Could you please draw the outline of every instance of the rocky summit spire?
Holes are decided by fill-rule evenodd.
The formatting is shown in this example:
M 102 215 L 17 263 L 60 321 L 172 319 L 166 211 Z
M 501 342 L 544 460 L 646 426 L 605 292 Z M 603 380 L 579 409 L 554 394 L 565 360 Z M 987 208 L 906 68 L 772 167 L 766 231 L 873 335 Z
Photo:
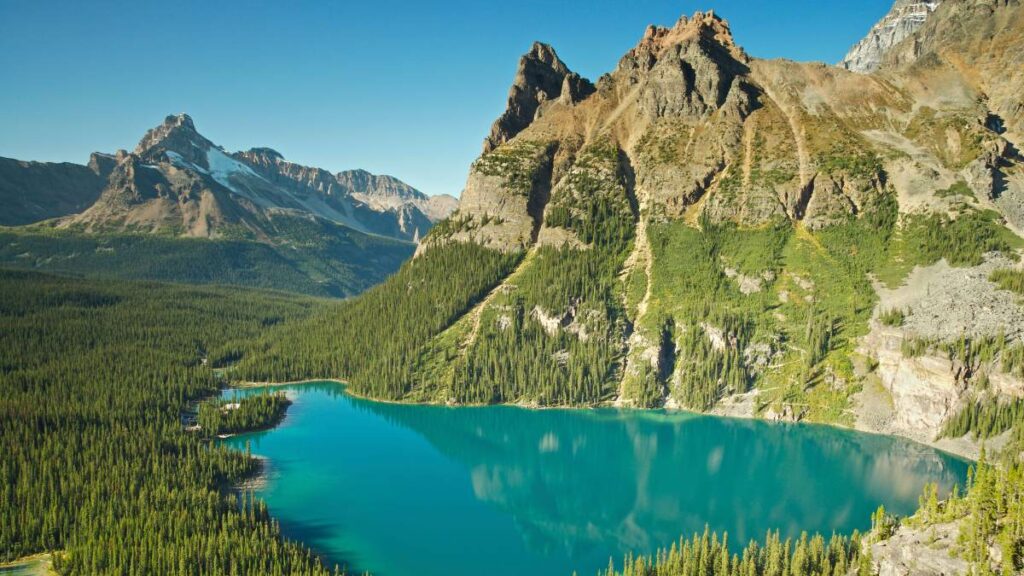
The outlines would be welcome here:
M 536 41 L 529 51 L 521 57 L 515 79 L 509 93 L 507 107 L 505 111 L 493 125 L 490 134 L 485 140 L 483 148 L 485 154 L 512 138 L 532 123 L 539 113 L 544 102 L 560 99 L 568 103 L 575 103 L 585 98 L 595 91 L 594 86 L 586 79 L 573 72 L 561 61 L 552 47 Z
M 691 17 L 683 16 L 670 28 L 649 25 L 639 43 L 624 55 L 612 76 L 614 82 L 623 86 L 639 85 L 639 109 L 652 120 L 669 116 L 680 117 L 705 118 L 723 106 L 732 94 L 734 99 L 750 99 L 733 81 L 748 75 L 750 58 L 734 41 L 728 22 L 712 12 L 697 12 Z M 750 108 L 746 103 L 741 108 Z
M 942 0 L 921 1 L 917 0 L 896 0 L 889 12 L 871 28 L 867 36 L 857 43 L 846 55 L 840 65 L 849 70 L 862 73 L 870 73 L 878 68 L 885 54 L 892 48 L 915 33 L 938 6 Z
M 134 154 L 148 160 L 155 160 L 169 152 L 179 155 L 185 160 L 195 165 L 208 168 L 206 152 L 213 144 L 197 132 L 191 117 L 186 114 L 168 115 L 162 124 L 148 130 L 135 149 Z
M 647 28 L 644 35 L 638 45 L 625 55 L 624 60 L 642 55 L 657 58 L 671 47 L 690 42 L 698 41 L 721 48 L 738 62 L 746 62 L 750 59 L 743 50 L 735 43 L 728 22 L 711 11 L 706 12 L 696 12 L 692 17 L 682 16 L 673 27 L 669 28 L 652 25 Z

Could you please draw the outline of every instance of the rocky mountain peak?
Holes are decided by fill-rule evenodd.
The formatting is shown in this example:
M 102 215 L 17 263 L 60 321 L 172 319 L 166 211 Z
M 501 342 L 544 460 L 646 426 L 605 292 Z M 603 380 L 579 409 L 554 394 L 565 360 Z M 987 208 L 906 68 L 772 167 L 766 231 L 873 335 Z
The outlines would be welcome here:
M 843 68 L 860 73 L 869 73 L 874 71 L 880 66 L 886 53 L 919 30 L 924 23 L 940 4 L 942 0 L 896 0 L 889 12 L 871 28 L 867 36 L 852 47 L 840 64 Z
M 697 12 L 691 17 L 683 16 L 670 28 L 653 25 L 649 25 L 639 43 L 623 59 L 644 55 L 657 59 L 671 48 L 681 44 L 699 42 L 715 45 L 724 49 L 731 57 L 740 62 L 748 62 L 750 57 L 735 43 L 728 22 L 712 11 Z
M 535 42 L 529 51 L 521 57 L 513 84 L 510 88 L 506 110 L 495 122 L 483 146 L 484 154 L 511 139 L 528 126 L 542 113 L 542 108 L 545 103 L 553 101 L 561 101 L 570 105 L 580 101 L 596 91 L 593 84 L 569 69 L 551 46 L 540 42 Z
M 266 147 L 255 147 L 245 151 L 234 153 L 235 157 L 246 161 L 250 164 L 263 167 L 272 167 L 281 162 L 285 162 L 283 155 L 274 149 Z
M 712 12 L 697 12 L 691 17 L 682 16 L 672 28 L 649 26 L 638 44 L 625 54 L 610 77 L 611 82 L 623 88 L 639 85 L 639 108 L 649 120 L 667 117 L 705 118 L 724 105 L 732 93 L 743 109 L 750 107 L 740 101 L 749 100 L 749 95 L 742 90 L 734 90 L 735 81 L 749 74 L 750 58 L 734 41 L 727 21 Z
M 175 115 L 170 115 L 165 118 L 164 122 L 148 131 L 138 144 L 134 152 L 137 156 L 153 161 L 164 159 L 168 151 L 181 157 L 186 161 L 203 168 L 209 168 L 206 151 L 213 146 L 211 142 L 198 133 L 191 117 L 186 114 L 182 113 Z
M 249 154 L 262 157 L 273 160 L 283 160 L 284 158 L 280 152 L 268 147 L 256 147 L 251 149 L 250 147 Z

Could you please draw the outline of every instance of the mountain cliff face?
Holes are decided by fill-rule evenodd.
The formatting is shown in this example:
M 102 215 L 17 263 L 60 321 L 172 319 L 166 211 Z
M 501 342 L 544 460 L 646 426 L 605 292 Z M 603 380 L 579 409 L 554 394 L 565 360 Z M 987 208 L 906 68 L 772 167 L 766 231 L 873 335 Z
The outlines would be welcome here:
M 922 1 L 908 0 L 897 0 L 889 12 L 877 23 L 872 27 L 867 36 L 855 45 L 846 55 L 840 65 L 848 70 L 864 73 L 873 72 L 878 68 L 886 54 L 894 47 L 913 35 L 924 23 L 929 16 L 939 5 L 941 0 Z
M 1024 311 L 1018 294 L 1024 226 L 1024 172 L 1020 150 L 1024 22 L 1019 1 L 945 0 L 914 30 L 905 24 L 870 75 L 820 64 L 750 58 L 733 38 L 727 22 L 716 14 L 699 12 L 668 27 L 651 26 L 612 71 L 593 84 L 576 78 L 550 47 L 536 43 L 522 58 L 508 103 L 471 170 L 457 212 L 434 227 L 397 280 L 427 301 L 449 293 L 451 306 L 386 359 L 370 352 L 344 364 L 355 391 L 383 397 L 448 402 L 513 402 L 535 405 L 675 406 L 741 416 L 834 422 L 909 436 L 969 454 L 978 446 L 968 439 L 939 439 L 957 414 L 981 403 L 1024 397 Z M 384 300 L 407 292 L 391 284 L 364 305 L 387 311 L 403 326 L 422 314 Z M 469 278 L 455 262 L 482 249 L 490 255 Z M 900 2 L 893 14 L 914 14 L 912 6 Z M 500 278 L 481 291 L 478 276 Z M 439 281 L 432 266 L 451 266 Z

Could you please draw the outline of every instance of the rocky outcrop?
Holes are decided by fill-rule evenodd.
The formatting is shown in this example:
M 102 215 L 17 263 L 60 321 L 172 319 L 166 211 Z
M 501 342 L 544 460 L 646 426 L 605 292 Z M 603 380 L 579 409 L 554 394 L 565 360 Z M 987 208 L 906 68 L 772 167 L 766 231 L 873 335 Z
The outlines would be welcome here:
M 134 151 L 135 155 L 148 162 L 167 161 L 167 151 L 177 155 L 185 161 L 206 170 L 210 168 L 207 151 L 215 146 L 196 131 L 192 118 L 186 114 L 181 114 L 167 116 L 162 124 L 149 130 L 140 141 Z
M 530 51 L 521 57 L 515 78 L 509 92 L 506 110 L 495 122 L 488 137 L 484 141 L 483 149 L 485 153 L 510 140 L 533 122 L 540 114 L 544 105 L 549 102 L 560 101 L 569 104 L 576 104 L 594 92 L 594 86 L 586 79 L 573 72 L 561 61 L 551 46 L 535 41 Z
M 962 177 L 978 197 L 986 199 L 994 203 L 1012 227 L 1019 233 L 1024 233 L 1024 159 L 1018 149 L 1002 137 L 992 137 L 981 149 L 978 157 L 968 164 L 961 172 Z
M 945 421 L 962 407 L 966 385 L 957 379 L 954 364 L 947 359 L 934 356 L 908 358 L 901 355 L 897 358 L 886 358 L 883 367 L 881 357 L 879 369 L 883 382 L 890 392 L 894 403 L 895 417 L 893 424 L 896 429 L 905 431 L 903 435 L 931 440 L 937 438 Z
M 885 55 L 894 47 L 910 37 L 921 28 L 925 21 L 938 6 L 941 0 L 920 1 L 916 0 L 897 0 L 890 11 L 877 23 L 872 27 L 867 36 L 860 41 L 849 51 L 839 65 L 854 72 L 867 73 L 875 71 L 880 65 Z
M 434 237 L 435 241 L 473 241 L 495 249 L 510 251 L 526 248 L 536 240 L 541 224 L 544 210 L 550 195 L 555 145 L 518 140 L 481 157 L 473 165 L 460 201 L 458 212 L 452 218 L 445 237 Z
M 966 268 L 954 268 L 943 262 L 914 270 L 901 286 L 893 289 L 876 286 L 880 299 L 877 310 L 901 310 L 905 316 L 900 326 L 887 326 L 872 320 L 870 332 L 861 340 L 861 351 L 877 361 L 876 374 L 867 377 L 870 382 L 877 375 L 878 385 L 866 383 L 855 408 L 858 429 L 900 435 L 976 458 L 980 442 L 975 438 L 940 439 L 946 422 L 982 394 L 993 394 L 1005 398 L 1024 397 L 1024 381 L 1003 371 L 998 360 L 984 364 L 977 361 L 969 366 L 928 345 L 922 353 L 909 356 L 903 345 L 909 341 L 930 342 L 950 342 L 964 336 L 978 340 L 1003 334 L 1012 343 L 1020 341 L 1024 324 L 1024 308 L 1014 294 L 999 289 L 988 280 L 991 271 L 1014 264 L 1005 258 L 991 257 L 981 266 Z M 989 438 L 988 445 L 994 447 L 999 443 Z M 986 382 L 981 391 L 976 384 L 982 380 Z
M 712 12 L 704 13 L 698 12 L 691 18 L 683 17 L 671 28 L 650 26 L 637 46 L 630 50 L 620 61 L 614 74 L 618 80 L 631 84 L 640 84 L 639 104 L 642 111 L 652 119 L 676 116 L 703 118 L 722 107 L 733 90 L 735 77 L 746 72 L 747 56 L 734 42 L 726 22 Z
M 880 576 L 950 576 L 970 573 L 970 565 L 964 560 L 951 554 L 957 545 L 959 530 L 959 523 L 951 522 L 918 528 L 905 523 L 901 524 L 892 535 L 885 539 L 870 545 L 870 551 L 876 574 Z

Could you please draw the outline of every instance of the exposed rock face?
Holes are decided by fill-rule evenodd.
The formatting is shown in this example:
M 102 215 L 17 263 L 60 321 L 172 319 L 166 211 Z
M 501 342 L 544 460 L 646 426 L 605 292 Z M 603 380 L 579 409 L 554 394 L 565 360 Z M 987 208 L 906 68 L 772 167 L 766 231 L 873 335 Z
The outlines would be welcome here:
M 885 540 L 872 544 L 870 549 L 876 572 L 880 576 L 950 576 L 970 573 L 970 565 L 964 560 L 951 554 L 956 547 L 960 524 L 953 522 L 918 529 L 905 525 L 899 526 L 894 534 Z
M 486 246 L 502 250 L 518 250 L 529 246 L 535 241 L 540 229 L 544 209 L 550 193 L 554 146 L 527 141 L 510 144 L 483 156 L 473 164 L 459 203 L 459 210 L 453 218 L 456 225 L 450 238 L 457 241 L 471 240 Z
M 912 358 L 904 353 L 903 342 L 914 339 L 947 343 L 963 336 L 980 339 L 1004 334 L 1012 343 L 1024 339 L 1024 307 L 1013 293 L 999 289 L 987 279 L 993 270 L 1014 265 L 1009 259 L 993 257 L 979 267 L 953 268 L 944 261 L 914 270 L 901 286 L 893 289 L 876 286 L 880 299 L 878 310 L 901 310 L 906 315 L 900 327 L 892 327 L 873 320 L 870 333 L 861 341 L 862 352 L 878 360 L 877 373 L 887 401 L 874 407 L 863 405 L 871 399 L 863 397 L 858 414 L 863 416 L 857 427 L 872 431 L 906 436 L 925 443 L 935 443 L 941 436 L 944 424 L 965 405 L 975 400 L 979 392 L 972 385 L 983 370 L 987 379 L 986 391 L 1009 399 L 1024 396 L 1024 381 L 999 369 L 998 362 L 988 365 L 976 363 L 966 367 L 961 360 L 951 360 L 948 354 L 933 349 Z M 939 447 L 964 454 L 977 455 L 977 442 L 968 439 Z
M 51 218 L 61 217 L 80 212 L 92 204 L 99 196 L 113 167 L 114 159 L 108 155 L 93 154 L 87 166 L 70 163 L 27 162 L 0 157 L 0 205 L 4 206 L 0 213 L 0 226 L 12 226 L 28 224 Z
M 115 157 L 95 155 L 90 164 L 94 173 L 108 174 L 102 194 L 90 209 L 65 221 L 63 225 L 91 230 L 120 229 L 161 232 L 200 237 L 240 236 L 272 240 L 277 232 L 268 220 L 275 214 L 318 218 L 357 230 L 410 241 L 427 232 L 434 222 L 450 214 L 455 200 L 448 197 L 432 198 L 390 176 L 377 176 L 364 171 L 335 173 L 287 162 L 280 153 L 268 148 L 254 148 L 248 151 L 229 154 L 198 133 L 189 115 L 169 115 L 162 124 L 148 131 L 132 153 L 120 152 Z
M 747 56 L 734 42 L 726 23 L 712 13 L 698 13 L 691 19 L 684 16 L 671 28 L 650 26 L 637 46 L 630 50 L 620 62 L 615 74 L 621 82 L 641 84 L 640 106 L 651 119 L 677 116 L 704 118 L 724 105 L 733 88 L 733 83 L 737 76 L 746 72 Z
M 896 417 L 894 424 L 897 428 L 906 431 L 903 435 L 913 435 L 930 440 L 937 438 L 946 419 L 956 413 L 961 406 L 965 385 L 955 379 L 955 368 L 949 360 L 940 357 L 928 356 L 917 358 L 907 358 L 902 356 L 886 361 L 885 369 L 880 366 L 884 382 L 889 389 L 893 399 Z
M 185 161 L 204 169 L 210 169 L 207 151 L 215 146 L 196 131 L 193 121 L 187 114 L 168 115 L 162 124 L 149 130 L 140 141 L 134 151 L 135 155 L 148 162 L 156 162 L 167 158 L 167 151 L 177 155 Z
M 551 101 L 560 100 L 565 103 L 574 104 L 585 98 L 594 92 L 594 87 L 590 82 L 571 71 L 558 57 L 553 48 L 540 42 L 535 42 L 530 51 L 521 57 L 515 79 L 509 93 L 507 107 L 505 111 L 493 125 L 490 134 L 485 140 L 483 148 L 485 154 L 517 135 L 539 115 L 544 104 Z
M 922 1 L 910 0 L 897 0 L 890 11 L 877 23 L 872 27 L 867 36 L 856 44 L 846 55 L 840 65 L 849 70 L 862 73 L 874 72 L 879 67 L 886 53 L 894 47 L 913 35 L 938 6 L 941 0 Z
M 632 197 L 656 219 L 707 218 L 712 222 L 755 226 L 790 220 L 818 230 L 870 210 L 889 191 L 884 166 L 854 125 L 865 122 L 863 100 L 878 100 L 878 105 L 912 112 L 891 87 L 877 80 L 815 65 L 753 60 L 734 42 L 727 22 L 714 13 L 697 13 L 668 28 L 651 26 L 592 95 L 582 100 L 560 98 L 560 81 L 572 75 L 549 47 L 538 44 L 524 57 L 511 92 L 509 109 L 498 119 L 481 157 L 471 170 L 458 214 L 464 234 L 447 235 L 505 249 L 521 249 L 537 239 L 546 244 L 575 243 L 559 227 L 539 227 L 548 197 L 574 169 L 579 151 L 596 139 L 609 137 L 620 150 Z M 889 124 L 890 119 L 883 116 L 869 120 Z

